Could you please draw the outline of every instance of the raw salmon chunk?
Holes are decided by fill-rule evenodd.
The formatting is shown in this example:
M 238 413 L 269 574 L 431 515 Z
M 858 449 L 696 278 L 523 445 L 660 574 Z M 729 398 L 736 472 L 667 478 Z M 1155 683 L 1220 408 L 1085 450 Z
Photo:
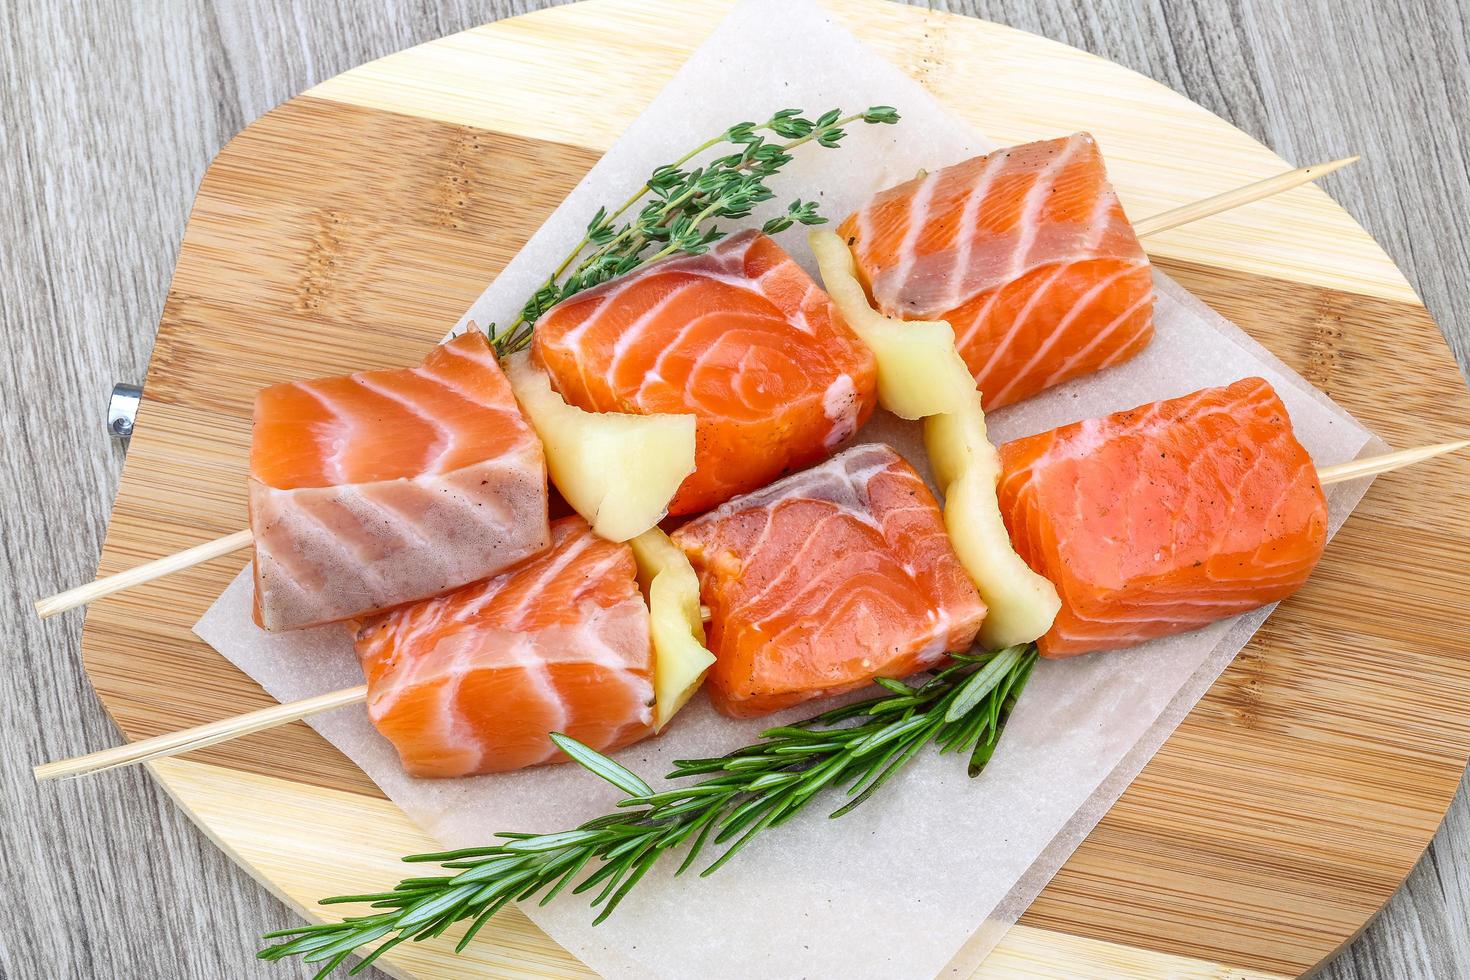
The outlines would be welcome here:
M 1030 565 L 1057 585 L 1063 604 L 1053 626 L 1037 643 L 1043 656 L 1060 657 L 1125 646 L 1195 628 L 1287 597 L 1304 583 L 1324 550 L 1328 510 L 1311 458 L 1295 438 L 1286 409 L 1266 380 L 1249 377 L 1231 385 L 1068 425 L 1002 446 L 1000 502 L 1016 548 Z
M 902 677 L 938 663 L 947 652 L 968 649 L 985 615 L 985 607 L 951 547 L 936 500 L 914 470 L 888 446 L 859 444 L 818 466 L 731 501 L 678 530 L 672 537 L 687 553 L 700 578 L 702 598 L 712 611 L 708 646 L 717 658 L 707 683 L 717 709 L 734 717 L 759 715 L 812 699 L 855 689 L 880 676 Z
M 485 336 L 472 331 L 433 350 L 420 366 L 280 384 L 262 390 L 256 398 L 249 493 L 258 621 L 268 630 L 283 630 L 360 617 L 439 593 L 491 575 L 545 548 L 548 542 L 546 474 L 540 443 L 522 416 Z
M 702 255 L 669 258 L 582 293 L 554 307 L 537 324 L 533 351 L 564 399 L 586 411 L 643 414 L 693 414 L 696 418 L 695 472 L 684 480 L 670 505 L 670 514 L 693 514 L 827 456 L 868 418 L 875 404 L 876 368 L 873 357 L 836 313 L 824 291 L 768 236 L 748 231 L 724 240 Z
M 566 759 L 547 737 L 552 732 L 563 732 L 599 750 L 612 750 L 643 738 L 653 730 L 653 667 L 647 606 L 639 590 L 631 547 L 597 537 L 579 516 L 553 522 L 551 548 L 508 571 L 440 597 L 400 608 L 363 624 L 355 645 L 369 685 L 368 708 L 371 721 L 396 747 L 409 774 L 422 777 L 454 777 L 504 771 Z
M 1107 178 L 1100 152 L 1090 136 L 1081 132 L 1070 137 L 1015 146 L 929 173 L 879 193 L 842 224 L 838 232 L 852 247 L 860 276 L 875 306 L 886 315 L 902 319 L 948 321 L 954 329 L 958 349 L 977 380 L 987 410 L 1031 397 L 1048 387 L 1133 357 L 1152 339 L 1153 290 L 1150 265 Z

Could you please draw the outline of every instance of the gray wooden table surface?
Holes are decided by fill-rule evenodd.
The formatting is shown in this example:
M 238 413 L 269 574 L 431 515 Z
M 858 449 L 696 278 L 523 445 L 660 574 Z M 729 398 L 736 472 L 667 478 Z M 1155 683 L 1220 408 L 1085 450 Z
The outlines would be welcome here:
M 28 600 L 86 579 L 94 567 L 123 459 L 99 421 L 114 379 L 142 379 L 191 199 L 208 161 L 230 136 L 277 103 L 324 78 L 403 47 L 544 4 L 455 0 L 277 0 L 201 2 L 5 0 L 0 6 L 0 341 L 4 354 L 0 390 L 0 675 L 0 780 L 0 876 L 0 977 L 282 977 L 299 975 L 295 966 L 262 964 L 251 958 L 259 932 L 292 924 L 293 915 L 212 846 L 139 769 L 36 790 L 28 770 L 36 762 L 110 745 L 117 739 L 78 666 L 80 612 L 43 624 L 30 615 Z M 948 6 L 1055 38 L 1123 63 L 1187 94 L 1293 160 L 1305 163 L 1360 151 L 1365 161 L 1328 179 L 1325 186 L 1395 257 L 1446 330 L 1464 368 L 1470 355 L 1470 148 L 1470 23 L 1461 0 L 978 0 Z M 1340 979 L 1470 978 L 1470 808 L 1463 789 L 1432 846 L 1385 913 L 1321 975 Z

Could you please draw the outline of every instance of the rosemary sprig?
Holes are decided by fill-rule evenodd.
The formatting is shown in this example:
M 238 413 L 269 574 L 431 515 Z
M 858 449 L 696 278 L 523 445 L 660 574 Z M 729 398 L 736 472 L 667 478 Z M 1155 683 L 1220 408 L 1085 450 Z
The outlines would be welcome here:
M 625 767 L 564 735 L 551 736 L 572 759 L 628 794 L 615 811 L 568 831 L 546 834 L 501 833 L 499 842 L 485 846 L 406 857 L 405 862 L 437 862 L 453 874 L 405 878 L 390 892 L 325 898 L 321 904 L 366 903 L 381 911 L 332 923 L 313 924 L 266 934 L 267 939 L 285 939 L 258 952 L 267 961 L 297 956 L 323 966 L 317 977 L 326 977 L 362 946 L 389 937 L 350 972 L 357 973 L 396 943 L 438 936 L 458 921 L 472 921 L 456 949 L 460 951 L 504 905 L 540 894 L 543 905 L 570 886 L 574 895 L 597 891 L 590 901 L 600 923 L 664 854 L 688 845 L 677 874 L 691 867 L 707 847 L 725 847 L 699 874 L 706 877 L 725 864 L 757 833 L 791 819 L 824 789 L 843 789 L 850 798 L 829 815 L 838 818 L 863 803 L 927 744 L 968 755 L 970 775 L 977 775 L 993 753 L 1008 717 L 1037 659 L 1033 645 L 976 656 L 956 656 L 956 665 L 933 673 L 917 688 L 898 680 L 879 679 L 887 694 L 834 709 L 798 723 L 764 731 L 760 741 L 721 757 L 676 762 L 669 779 L 701 778 L 658 792 Z
M 589 223 L 584 237 L 526 302 L 516 319 L 503 329 L 492 325 L 488 331 L 498 353 L 503 355 L 527 346 L 535 322 L 555 304 L 588 288 L 674 253 L 700 254 L 727 233 L 711 222 L 746 218 L 755 206 L 775 196 L 766 182 L 790 162 L 792 151 L 809 142 L 829 149 L 839 146 L 850 123 L 896 124 L 899 113 L 889 106 L 875 106 L 848 116 L 833 108 L 814 120 L 804 117 L 799 109 L 783 109 L 762 123 L 742 122 L 709 139 L 675 161 L 657 168 L 646 183 L 610 214 L 601 208 Z M 790 202 L 784 215 L 767 221 L 762 230 L 774 234 L 794 224 L 823 224 L 815 202 Z M 725 143 L 732 151 L 686 170 L 687 163 Z M 632 219 L 619 222 L 624 214 L 648 198 Z

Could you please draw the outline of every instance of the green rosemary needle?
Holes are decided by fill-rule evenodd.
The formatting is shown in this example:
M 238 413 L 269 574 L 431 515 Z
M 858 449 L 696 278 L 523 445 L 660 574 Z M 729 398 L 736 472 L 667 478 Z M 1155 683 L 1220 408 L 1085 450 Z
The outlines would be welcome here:
M 535 322 L 553 306 L 574 294 L 675 253 L 700 254 L 727 233 L 711 222 L 747 218 L 755 206 L 775 196 L 766 182 L 791 161 L 794 149 L 811 142 L 826 148 L 838 147 L 850 123 L 891 124 L 899 120 L 896 109 L 878 105 L 858 113 L 844 115 L 835 108 L 813 120 L 803 116 L 800 109 L 782 109 L 763 123 L 739 122 L 675 160 L 656 169 L 646 183 L 611 213 L 602 208 L 593 216 L 582 239 L 526 302 L 516 319 L 502 329 L 493 325 L 487 330 L 498 353 L 505 355 L 528 345 Z M 762 230 L 774 234 L 796 223 L 811 225 L 825 222 L 814 202 L 791 201 L 784 214 L 765 223 Z M 732 151 L 686 170 L 687 163 L 726 143 Z M 619 220 L 640 202 L 645 202 L 631 220 Z
M 363 946 L 385 940 L 350 972 L 356 973 L 399 942 L 436 937 L 458 922 L 471 921 L 459 950 L 506 904 L 540 895 L 542 905 L 570 887 L 572 894 L 593 893 L 589 904 L 599 910 L 594 922 L 603 921 L 655 863 L 675 849 L 687 849 L 676 873 L 689 869 L 708 848 L 724 848 L 699 874 L 706 877 L 730 860 L 754 835 L 791 819 L 823 790 L 843 790 L 849 798 L 829 815 L 838 818 L 863 803 L 927 744 L 969 756 L 969 773 L 976 776 L 993 754 L 1007 719 L 1038 657 L 1028 644 L 978 656 L 955 656 L 956 664 L 933 673 L 918 687 L 888 678 L 877 681 L 888 693 L 840 707 L 794 724 L 766 730 L 758 742 L 717 758 L 678 761 L 668 779 L 680 781 L 678 786 L 658 792 L 621 764 L 562 734 L 551 737 L 575 761 L 627 794 L 617 811 L 589 821 L 572 830 L 546 834 L 504 833 L 487 846 L 405 857 L 406 862 L 437 862 L 451 874 L 405 878 L 392 891 L 323 899 L 322 904 L 365 903 L 380 911 L 331 923 L 312 924 L 267 934 L 265 938 L 284 940 L 259 951 L 260 958 L 274 961 L 296 956 L 322 967 L 317 977 L 325 977 Z

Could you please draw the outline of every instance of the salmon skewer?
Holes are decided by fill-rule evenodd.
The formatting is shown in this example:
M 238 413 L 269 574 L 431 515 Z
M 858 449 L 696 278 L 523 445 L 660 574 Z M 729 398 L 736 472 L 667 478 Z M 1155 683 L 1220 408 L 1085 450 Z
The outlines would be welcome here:
M 929 173 L 878 193 L 842 223 L 837 232 L 852 250 L 859 276 L 874 307 L 885 316 L 916 321 L 946 320 L 954 330 L 956 346 L 975 378 L 987 411 L 1029 398 L 1047 388 L 1124 361 L 1139 353 L 1153 337 L 1152 267 L 1138 239 L 1215 211 L 1191 206 L 1131 225 L 1108 179 L 1100 151 L 1090 134 L 1078 133 L 1068 137 L 1013 146 Z M 1352 161 L 1345 160 L 1311 170 L 1314 178 Z
M 1027 398 L 1045 388 L 1133 357 L 1152 339 L 1154 297 L 1151 266 L 1107 178 L 1099 148 L 1088 134 L 1010 147 L 933 172 L 877 194 L 837 229 L 853 251 L 860 278 L 877 310 L 892 318 L 948 321 L 955 331 L 956 345 L 982 391 L 986 410 Z
M 39 616 L 46 618 L 125 589 L 148 582 L 199 563 L 232 553 L 251 544 L 251 531 L 243 530 L 172 555 L 163 557 L 37 601 L 35 607 Z M 1304 167 L 1238 188 L 1205 200 L 1192 203 L 1135 223 L 1134 228 L 1138 236 L 1161 231 L 1259 200 L 1314 180 L 1358 159 L 1352 157 L 1326 164 Z
M 35 767 L 34 774 L 39 781 L 80 775 L 184 753 L 304 718 L 322 712 L 365 701 L 368 696 L 368 685 L 361 685 L 286 704 L 278 705 L 185 730 L 135 742 L 122 746 Z M 1388 472 L 1446 453 L 1470 448 L 1470 439 L 1388 453 L 1321 468 L 1316 471 L 1317 483 L 1323 486 Z M 1028 454 L 1027 439 L 1002 447 L 1002 456 L 1017 462 L 1013 472 L 1021 483 L 1032 478 L 1022 476 L 1019 461 Z M 900 486 L 907 478 L 902 473 L 904 467 L 892 466 L 892 460 L 883 453 L 884 469 L 892 468 L 891 477 L 898 477 L 894 482 Z M 850 489 L 871 481 L 858 470 L 845 477 Z M 838 686 L 854 684 L 858 681 L 852 672 L 833 681 L 824 680 L 820 683 Z M 905 652 L 912 658 L 908 662 L 923 662 L 929 656 L 920 645 L 918 654 L 911 648 Z M 713 537 L 712 528 L 701 531 L 691 531 L 686 540 L 695 537 Z M 711 553 L 711 557 L 703 559 L 713 569 L 721 559 Z M 887 447 L 855 447 L 850 453 L 877 449 L 881 452 Z M 873 551 L 880 554 L 890 547 L 886 543 L 873 546 Z M 826 467 L 836 469 L 842 456 L 827 463 Z M 963 597 L 963 589 L 956 585 L 951 594 Z M 1252 386 L 1261 382 L 1249 380 L 1236 384 Z M 842 517 L 850 519 L 860 512 L 852 510 Z M 1030 439 L 1045 439 L 1053 433 L 1043 433 Z M 1219 392 L 1231 389 L 1208 389 L 1193 398 L 1211 391 Z M 739 513 L 739 505 L 732 502 L 731 512 Z M 1265 400 L 1266 394 L 1259 391 L 1254 397 Z M 1109 423 L 1109 418 L 1094 422 L 1094 429 L 1100 423 Z M 959 606 L 974 609 L 966 599 Z M 809 558 L 807 567 L 821 564 Z M 930 633 L 931 642 L 937 642 L 937 634 Z M 745 697 L 742 704 L 752 706 L 751 700 Z M 712 638 L 710 645 L 718 648 L 720 644 Z M 1136 409 L 1120 415 L 1134 414 L 1142 410 Z M 1113 422 L 1120 432 L 1126 427 Z M 867 513 L 871 505 L 865 504 L 862 512 Z M 1063 427 L 1061 438 L 1065 439 L 1067 427 Z M 904 669 L 900 662 L 891 669 Z M 710 617 L 712 610 L 705 610 L 706 617 Z M 935 541 L 928 547 L 937 550 Z M 1160 410 L 1178 412 L 1177 408 Z M 1134 445 L 1142 445 L 1142 441 L 1135 440 Z M 1148 451 L 1153 452 L 1154 446 L 1149 444 Z M 793 693 L 787 690 L 784 695 L 788 697 Z M 876 463 L 879 454 L 875 453 L 873 458 Z M 1075 424 L 1086 427 L 1087 422 Z M 1121 441 L 1119 447 L 1129 444 Z
M 998 500 L 1010 541 L 1029 567 L 1056 586 L 1061 606 L 1049 629 L 1035 641 L 1041 656 L 1055 658 L 1122 647 L 1188 630 L 1284 599 L 1301 587 L 1318 562 L 1327 539 L 1327 505 L 1321 486 L 1429 457 L 1424 449 L 1389 455 L 1391 463 L 1365 459 L 1318 471 L 1293 433 L 1286 408 L 1266 380 L 1251 378 L 1059 428 L 1001 446 Z M 711 609 L 710 647 L 718 659 L 708 679 L 712 702 L 724 713 L 744 717 L 856 688 L 878 677 L 902 677 L 966 648 L 986 616 L 927 488 L 892 449 L 859 445 L 820 466 L 733 500 L 673 533 L 700 575 L 702 597 Z M 1470 445 L 1463 441 L 1435 448 L 1441 452 Z
M 409 774 L 426 778 L 461 777 L 567 760 L 548 738 L 551 732 L 564 732 L 599 750 L 614 750 L 654 733 L 654 660 L 649 609 L 640 590 L 631 545 L 599 539 L 580 517 L 572 516 L 551 523 L 551 547 L 495 577 L 367 620 L 355 629 L 355 648 L 367 682 L 362 685 L 153 740 L 171 745 L 162 755 L 177 754 L 345 705 L 366 702 L 371 722 L 394 746 Z M 159 756 L 148 752 L 148 743 L 137 743 L 93 756 L 103 760 L 87 772 Z

